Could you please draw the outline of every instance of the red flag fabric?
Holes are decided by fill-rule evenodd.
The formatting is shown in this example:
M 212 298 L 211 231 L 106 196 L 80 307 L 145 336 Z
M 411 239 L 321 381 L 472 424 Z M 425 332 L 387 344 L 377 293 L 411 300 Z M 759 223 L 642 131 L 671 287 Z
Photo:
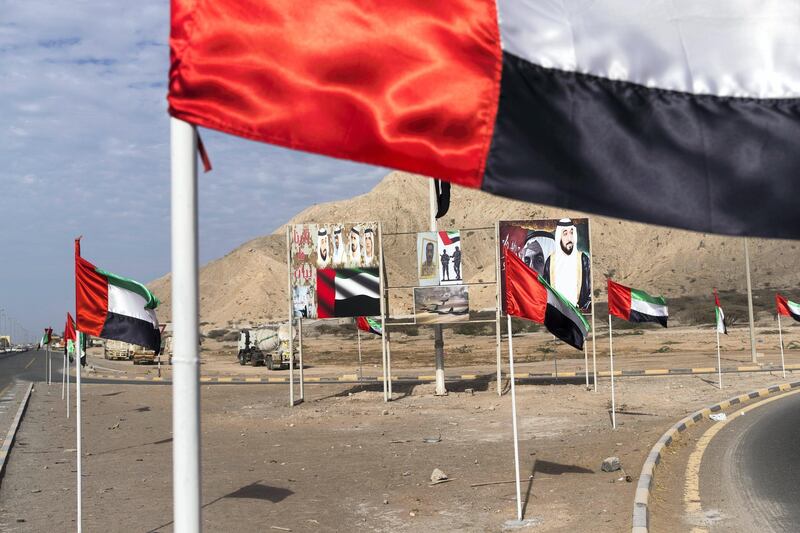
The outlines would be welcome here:
M 80 239 L 75 239 L 75 270 L 76 304 L 76 329 L 81 332 L 100 337 L 107 315 L 108 303 L 108 287 L 107 280 L 96 272 L 96 267 L 91 263 L 80 256 Z
M 504 247 L 506 303 L 506 311 L 508 315 L 525 318 L 544 325 L 548 299 L 547 288 L 539 282 L 537 272 L 531 269 L 515 254 Z
M 631 290 L 630 288 L 614 282 L 608 278 L 608 308 L 610 314 L 627 321 L 630 317 L 631 305 Z
M 67 314 L 67 318 L 64 331 L 64 339 L 65 347 L 67 341 L 71 340 L 76 341 L 76 336 L 75 323 L 69 311 Z
M 776 294 L 776 306 L 778 314 L 785 316 L 789 316 L 789 317 L 793 316 L 789 308 L 788 299 L 779 294 Z
M 480 186 L 496 113 L 502 67 L 502 54 L 495 0 L 457 0 L 421 2 L 417 0 L 366 1 L 276 0 L 257 2 L 238 0 L 216 0 L 212 2 L 172 0 L 170 48 L 169 111 L 176 118 L 243 137 L 302 150 L 440 177 L 468 186 Z

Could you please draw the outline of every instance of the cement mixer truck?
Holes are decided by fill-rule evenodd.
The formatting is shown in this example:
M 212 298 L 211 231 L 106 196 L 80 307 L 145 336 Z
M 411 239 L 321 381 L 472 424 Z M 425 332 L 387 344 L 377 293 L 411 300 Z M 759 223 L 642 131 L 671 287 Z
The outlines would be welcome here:
M 268 325 L 260 327 L 240 330 L 240 335 L 238 345 L 238 359 L 241 366 L 250 363 L 254 366 L 266 365 L 268 369 L 273 370 L 280 369 L 289 365 L 289 325 L 284 323 L 279 325 Z M 295 328 L 295 338 L 297 333 Z

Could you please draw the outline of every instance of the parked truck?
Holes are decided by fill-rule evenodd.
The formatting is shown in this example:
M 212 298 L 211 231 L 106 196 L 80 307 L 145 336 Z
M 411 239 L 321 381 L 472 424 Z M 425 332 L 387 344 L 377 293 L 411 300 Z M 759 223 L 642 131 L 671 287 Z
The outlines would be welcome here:
M 266 365 L 269 370 L 279 369 L 289 365 L 290 360 L 289 347 L 289 324 L 278 324 L 240 330 L 240 335 L 238 345 L 238 359 L 241 366 L 251 362 L 253 366 Z

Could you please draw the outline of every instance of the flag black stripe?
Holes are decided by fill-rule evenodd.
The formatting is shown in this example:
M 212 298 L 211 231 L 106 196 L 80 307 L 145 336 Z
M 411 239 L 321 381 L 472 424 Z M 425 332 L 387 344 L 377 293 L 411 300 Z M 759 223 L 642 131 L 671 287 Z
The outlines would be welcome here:
M 153 350 L 158 354 L 161 346 L 161 337 L 159 328 L 154 328 L 152 323 L 129 316 L 108 312 L 100 337 L 104 339 L 115 340 L 131 343 Z
M 652 322 L 661 324 L 663 327 L 667 327 L 668 316 L 656 316 L 648 315 L 631 309 L 630 316 L 628 321 L 637 323 Z
M 784 238 L 800 238 L 800 210 L 796 210 L 796 200 L 800 195 L 800 180 L 795 178 L 800 164 L 800 99 L 770 100 L 725 98 L 649 89 L 640 85 L 539 67 L 504 51 L 502 81 L 498 112 L 482 188 L 488 192 L 526 201 L 704 232 Z

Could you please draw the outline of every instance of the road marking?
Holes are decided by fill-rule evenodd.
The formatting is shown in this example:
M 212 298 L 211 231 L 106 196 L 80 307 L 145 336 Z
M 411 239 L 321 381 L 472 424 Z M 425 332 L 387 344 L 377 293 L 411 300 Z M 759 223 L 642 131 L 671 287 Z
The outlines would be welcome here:
M 692 520 L 702 516 L 699 473 L 703 457 L 711 441 L 723 427 L 736 418 L 758 407 L 800 392 L 800 390 L 795 390 L 781 395 L 768 398 L 751 405 L 746 406 L 728 416 L 725 420 L 717 422 L 703 433 L 696 443 L 695 448 L 690 455 L 687 464 L 684 491 L 684 502 L 687 516 Z M 696 525 L 691 529 L 691 533 L 703 533 L 708 532 L 708 528 Z
M 32 358 L 30 362 L 23 368 L 26 370 L 27 370 L 35 360 L 35 356 L 34 358 Z

